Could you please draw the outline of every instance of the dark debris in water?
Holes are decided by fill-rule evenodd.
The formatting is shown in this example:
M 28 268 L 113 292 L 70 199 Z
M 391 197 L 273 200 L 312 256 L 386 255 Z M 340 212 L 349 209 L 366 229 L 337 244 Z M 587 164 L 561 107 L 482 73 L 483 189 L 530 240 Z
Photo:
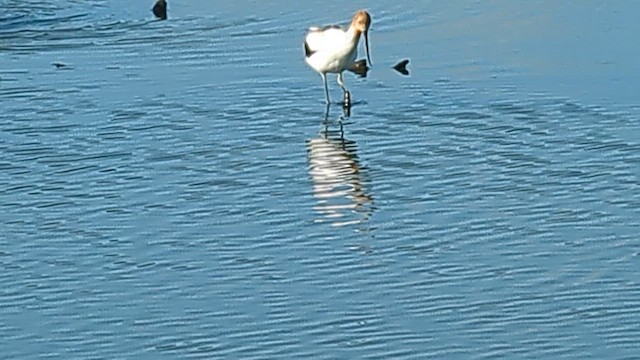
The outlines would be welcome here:
M 57 68 L 55 69 L 73 69 L 73 66 L 59 62 L 54 62 L 51 64 Z
M 158 0 L 155 4 L 152 9 L 153 14 L 158 18 L 161 20 L 166 20 L 167 18 L 167 4 L 166 0 Z
M 352 66 L 352 67 L 351 71 L 361 77 L 365 78 L 367 75 L 369 68 L 365 59 L 360 59 L 362 60 L 357 60 Z
M 409 75 L 409 71 L 406 68 L 406 67 L 409 62 L 409 60 L 408 59 L 404 59 L 395 65 L 393 68 L 400 73 L 406 76 L 407 75 Z

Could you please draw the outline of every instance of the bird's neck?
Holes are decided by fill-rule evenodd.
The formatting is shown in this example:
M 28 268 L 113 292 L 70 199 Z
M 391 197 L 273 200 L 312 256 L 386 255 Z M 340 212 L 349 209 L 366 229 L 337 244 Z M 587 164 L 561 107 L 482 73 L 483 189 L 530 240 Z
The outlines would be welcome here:
M 357 30 L 354 26 L 350 26 L 347 32 L 347 36 L 351 43 L 356 44 L 358 43 L 361 33 L 361 31 Z

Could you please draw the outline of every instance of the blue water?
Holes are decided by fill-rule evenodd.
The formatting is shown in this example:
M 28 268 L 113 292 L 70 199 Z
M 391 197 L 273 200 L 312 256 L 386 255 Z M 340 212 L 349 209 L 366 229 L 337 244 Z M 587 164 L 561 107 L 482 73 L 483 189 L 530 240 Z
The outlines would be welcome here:
M 640 351 L 640 115 L 638 49 L 635 44 L 640 6 L 634 2 L 417 2 L 326 2 L 323 7 L 301 3 L 170 1 L 168 21 L 154 21 L 150 2 L 106 1 L 0 1 L 0 359 L 64 358 L 419 359 L 429 358 L 636 359 Z M 326 112 L 321 80 L 303 61 L 302 39 L 307 26 L 349 21 L 352 13 L 365 6 L 372 15 L 371 48 L 373 67 L 367 79 L 344 76 L 355 104 L 347 114 L 336 103 Z M 408 57 L 410 76 L 401 76 L 390 67 Z M 331 97 L 340 99 L 340 89 L 330 77 Z

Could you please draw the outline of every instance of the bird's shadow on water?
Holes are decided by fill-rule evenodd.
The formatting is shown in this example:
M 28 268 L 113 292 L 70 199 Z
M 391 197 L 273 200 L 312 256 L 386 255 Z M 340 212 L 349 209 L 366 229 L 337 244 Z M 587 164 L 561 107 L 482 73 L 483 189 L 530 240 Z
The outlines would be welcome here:
M 367 167 L 362 165 L 357 154 L 357 143 L 345 137 L 345 122 L 351 115 L 351 107 L 342 107 L 343 113 L 335 120 L 329 120 L 330 106 L 327 106 L 319 133 L 316 137 L 307 140 L 307 157 L 309 174 L 313 184 L 313 194 L 316 201 L 313 209 L 317 212 L 316 222 L 329 224 L 336 227 L 342 227 L 351 226 L 360 232 L 369 230 L 367 224 L 375 209 L 374 200 L 370 187 Z

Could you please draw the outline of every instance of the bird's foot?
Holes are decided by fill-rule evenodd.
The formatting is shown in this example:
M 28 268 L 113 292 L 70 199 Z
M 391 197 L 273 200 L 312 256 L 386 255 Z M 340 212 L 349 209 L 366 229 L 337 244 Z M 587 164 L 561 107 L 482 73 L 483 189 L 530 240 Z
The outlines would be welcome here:
M 347 108 L 351 106 L 351 96 L 349 91 L 344 91 L 343 103 L 343 107 Z

